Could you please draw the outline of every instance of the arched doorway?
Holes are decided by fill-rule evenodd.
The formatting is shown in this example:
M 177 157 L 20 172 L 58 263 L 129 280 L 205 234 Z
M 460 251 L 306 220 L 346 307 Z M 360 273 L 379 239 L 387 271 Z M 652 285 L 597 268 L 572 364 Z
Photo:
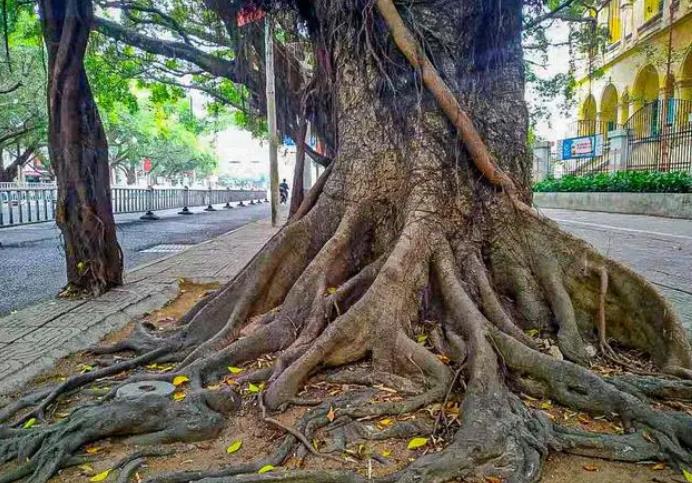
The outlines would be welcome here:
M 653 133 L 658 130 L 660 110 L 660 104 L 653 101 L 658 101 L 661 86 L 658 72 L 654 66 L 650 64 L 642 68 L 636 76 L 631 96 L 634 109 L 632 115 L 633 119 L 633 123 L 632 127 L 637 135 L 641 135 L 647 132 Z
M 658 72 L 654 66 L 650 64 L 640 70 L 635 79 L 635 80 L 632 92 L 632 97 L 635 107 L 635 111 L 639 109 L 648 103 L 658 99 L 661 85 L 660 84 L 660 78 Z
M 680 71 L 677 87 L 676 97 L 680 99 L 680 111 L 678 115 L 680 116 L 680 122 L 684 125 L 692 122 L 691 115 L 692 117 L 692 46 L 688 51 L 683 61 Z
M 622 95 L 620 100 L 619 111 L 619 124 L 624 125 L 628 121 L 630 114 L 630 103 L 631 101 L 628 88 L 625 88 Z
M 578 125 L 578 135 L 587 135 L 594 134 L 596 130 L 596 124 L 597 108 L 595 99 L 593 95 L 589 94 L 589 95 L 582 104 Z
M 604 90 L 601 97 L 600 124 L 601 131 L 605 134 L 609 131 L 616 129 L 617 123 L 618 93 L 615 87 L 611 82 Z
M 692 47 L 688 50 L 681 67 L 678 85 L 678 97 L 684 100 L 692 101 Z

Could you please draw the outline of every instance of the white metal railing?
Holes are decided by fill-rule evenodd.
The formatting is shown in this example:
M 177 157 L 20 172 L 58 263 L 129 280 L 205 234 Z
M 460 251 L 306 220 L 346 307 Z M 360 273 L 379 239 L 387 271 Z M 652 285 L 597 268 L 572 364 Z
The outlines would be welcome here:
M 245 201 L 255 202 L 266 199 L 266 191 L 254 190 L 209 189 L 167 188 L 162 189 L 146 188 L 116 188 L 110 189 L 113 213 L 126 213 L 147 212 L 147 219 L 154 219 L 153 212 L 159 210 L 182 208 L 181 213 L 188 215 L 190 207 L 205 206 L 210 210 L 214 205 L 223 204 L 230 209 L 230 202 L 239 202 L 242 207 Z M 54 220 L 57 201 L 57 188 L 53 185 L 44 186 L 46 183 L 5 183 L 12 186 L 0 186 L 0 227 L 20 225 Z
M 0 190 L 18 189 L 35 188 L 43 188 L 45 189 L 56 188 L 57 186 L 55 182 L 0 182 Z

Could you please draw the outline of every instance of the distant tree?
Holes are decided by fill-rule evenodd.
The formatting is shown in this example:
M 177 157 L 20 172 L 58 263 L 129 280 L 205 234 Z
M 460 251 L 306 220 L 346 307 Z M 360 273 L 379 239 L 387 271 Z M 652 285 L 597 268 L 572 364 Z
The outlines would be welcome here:
M 203 176 L 211 173 L 218 163 L 209 143 L 205 141 L 205 136 L 210 134 L 211 124 L 195 117 L 191 110 L 187 101 L 182 99 L 168 100 L 164 102 L 154 103 L 147 92 L 142 92 L 137 98 L 135 111 L 123 104 L 114 103 L 104 116 L 104 122 L 109 143 L 109 163 L 111 167 L 124 173 L 128 184 L 135 183 L 137 171 L 141 169 L 143 159 L 147 158 L 151 160 L 153 165 L 152 174 L 170 178 L 174 178 L 183 173 L 194 171 Z
M 11 0 L 5 11 L 8 31 L 6 37 L 8 43 L 5 58 L 0 63 L 0 159 L 9 157 L 9 163 L 4 169 L 0 166 L 0 181 L 12 181 L 24 165 L 37 155 L 46 144 L 47 128 L 47 117 L 45 97 L 46 75 L 38 26 L 34 15 L 27 7 L 21 8 Z

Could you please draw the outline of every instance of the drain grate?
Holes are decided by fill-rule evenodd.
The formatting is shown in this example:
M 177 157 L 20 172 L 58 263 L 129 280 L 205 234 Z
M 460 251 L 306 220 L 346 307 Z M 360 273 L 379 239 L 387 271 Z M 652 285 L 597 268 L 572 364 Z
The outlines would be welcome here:
M 193 245 L 185 244 L 160 244 L 139 251 L 142 253 L 177 253 L 182 251 L 188 248 Z

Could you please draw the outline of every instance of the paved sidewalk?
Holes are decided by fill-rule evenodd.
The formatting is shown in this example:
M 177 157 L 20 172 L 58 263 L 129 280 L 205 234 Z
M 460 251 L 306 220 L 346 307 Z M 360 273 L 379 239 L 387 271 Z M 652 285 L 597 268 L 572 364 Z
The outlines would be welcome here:
M 67 300 L 53 299 L 41 302 L 0 319 L 0 395 L 9 393 L 42 371 L 51 367 L 56 360 L 76 351 L 92 346 L 107 334 L 122 327 L 132 320 L 157 309 L 176 296 L 178 292 L 177 282 L 180 277 L 199 282 L 226 282 L 242 269 L 257 251 L 276 231 L 267 219 L 247 225 L 170 257 L 162 259 L 140 267 L 126 274 L 124 285 L 93 300 Z

